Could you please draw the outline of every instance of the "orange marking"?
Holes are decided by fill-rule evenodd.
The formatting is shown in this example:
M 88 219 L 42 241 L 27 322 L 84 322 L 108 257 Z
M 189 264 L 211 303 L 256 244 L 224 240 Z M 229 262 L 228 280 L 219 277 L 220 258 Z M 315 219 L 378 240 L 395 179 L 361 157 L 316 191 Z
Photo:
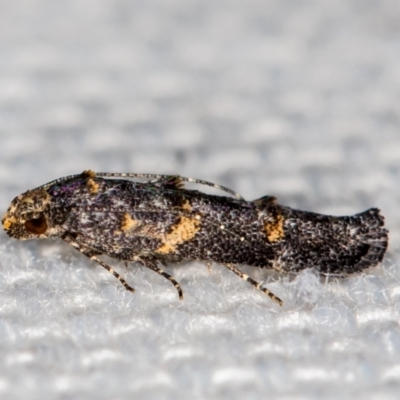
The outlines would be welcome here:
M 264 224 L 264 228 L 269 242 L 276 242 L 284 238 L 284 229 L 283 225 L 284 219 L 282 215 L 277 215 L 274 220 L 270 221 L 268 221 Z
M 157 252 L 165 254 L 173 253 L 176 249 L 178 245 L 188 241 L 192 239 L 196 234 L 200 230 L 201 222 L 196 219 L 182 216 L 177 224 L 173 226 L 172 231 L 166 235 L 162 239 L 163 245 L 156 250 Z

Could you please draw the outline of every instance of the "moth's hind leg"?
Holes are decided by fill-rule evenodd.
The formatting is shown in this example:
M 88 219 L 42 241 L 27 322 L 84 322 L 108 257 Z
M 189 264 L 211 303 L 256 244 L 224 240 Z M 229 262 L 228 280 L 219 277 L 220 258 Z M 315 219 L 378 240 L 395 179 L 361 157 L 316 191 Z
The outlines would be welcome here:
M 242 279 L 248 282 L 253 285 L 256 289 L 260 290 L 264 293 L 268 295 L 270 298 L 281 306 L 283 305 L 283 301 L 269 290 L 266 288 L 261 286 L 261 284 L 250 277 L 246 274 L 239 270 L 234 264 L 228 263 L 227 264 L 223 264 L 224 266 L 237 275 Z
M 138 259 L 137 261 L 139 262 L 146 267 L 156 272 L 162 276 L 170 281 L 174 286 L 178 293 L 179 299 L 182 300 L 183 298 L 183 293 L 182 289 L 180 285 L 173 277 L 157 266 L 156 262 L 149 260 Z

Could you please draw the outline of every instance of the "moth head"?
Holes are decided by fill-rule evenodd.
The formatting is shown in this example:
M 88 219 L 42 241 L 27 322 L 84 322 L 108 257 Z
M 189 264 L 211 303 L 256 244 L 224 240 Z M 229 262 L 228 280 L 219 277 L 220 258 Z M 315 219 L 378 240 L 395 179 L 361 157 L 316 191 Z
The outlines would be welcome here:
M 49 225 L 49 219 L 47 213 L 51 197 L 44 188 L 38 188 L 24 193 L 14 199 L 1 221 L 4 229 L 10 237 L 22 240 L 42 238 L 46 238 L 50 236 L 52 230 Z

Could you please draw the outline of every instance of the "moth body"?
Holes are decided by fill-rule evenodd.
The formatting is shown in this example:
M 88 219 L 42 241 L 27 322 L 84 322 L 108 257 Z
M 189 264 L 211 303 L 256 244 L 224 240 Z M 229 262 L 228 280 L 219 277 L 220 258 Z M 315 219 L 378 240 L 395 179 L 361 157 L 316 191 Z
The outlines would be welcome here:
M 373 266 L 381 261 L 387 248 L 388 232 L 383 228 L 384 220 L 378 209 L 374 208 L 353 216 L 336 217 L 295 210 L 278 204 L 274 197 L 268 196 L 252 201 L 230 197 L 212 195 L 184 188 L 183 181 L 190 179 L 173 176 L 142 182 L 125 179 L 108 178 L 108 174 L 96 174 L 90 170 L 81 174 L 59 179 L 23 194 L 14 199 L 2 220 L 3 227 L 9 236 L 22 240 L 38 238 L 60 238 L 113 273 L 129 290 L 133 290 L 120 275 L 97 257 L 107 255 L 119 260 L 139 262 L 169 279 L 182 297 L 182 291 L 179 284 L 158 266 L 186 260 L 198 260 L 221 263 L 281 304 L 280 299 L 238 269 L 235 265 L 244 264 L 256 267 L 274 269 L 284 273 L 295 273 L 306 268 L 315 268 L 322 274 L 341 276 Z

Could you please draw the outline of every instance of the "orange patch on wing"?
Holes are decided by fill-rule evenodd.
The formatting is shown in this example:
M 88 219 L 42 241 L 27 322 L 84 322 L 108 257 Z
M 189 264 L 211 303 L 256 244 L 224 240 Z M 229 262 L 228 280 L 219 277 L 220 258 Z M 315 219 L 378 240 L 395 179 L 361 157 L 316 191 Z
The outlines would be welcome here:
M 191 212 L 192 211 L 192 207 L 190 203 L 186 198 L 184 202 L 182 205 L 182 209 L 187 212 Z
M 140 225 L 141 225 L 141 222 L 132 218 L 127 212 L 126 214 L 124 214 L 121 225 L 121 230 L 125 232 L 136 228 Z
M 90 193 L 93 194 L 97 194 L 99 190 L 99 184 L 91 178 L 89 178 L 86 184 L 86 185 L 88 188 Z
M 173 226 L 171 232 L 165 235 L 162 239 L 163 244 L 156 251 L 159 253 L 167 254 L 172 253 L 176 250 L 177 246 L 192 239 L 200 229 L 201 223 L 199 220 L 182 216 L 177 224 Z
M 265 232 L 269 242 L 276 242 L 284 238 L 284 229 L 283 222 L 284 224 L 284 219 L 282 215 L 278 215 L 271 221 L 271 220 L 267 221 L 264 225 Z

